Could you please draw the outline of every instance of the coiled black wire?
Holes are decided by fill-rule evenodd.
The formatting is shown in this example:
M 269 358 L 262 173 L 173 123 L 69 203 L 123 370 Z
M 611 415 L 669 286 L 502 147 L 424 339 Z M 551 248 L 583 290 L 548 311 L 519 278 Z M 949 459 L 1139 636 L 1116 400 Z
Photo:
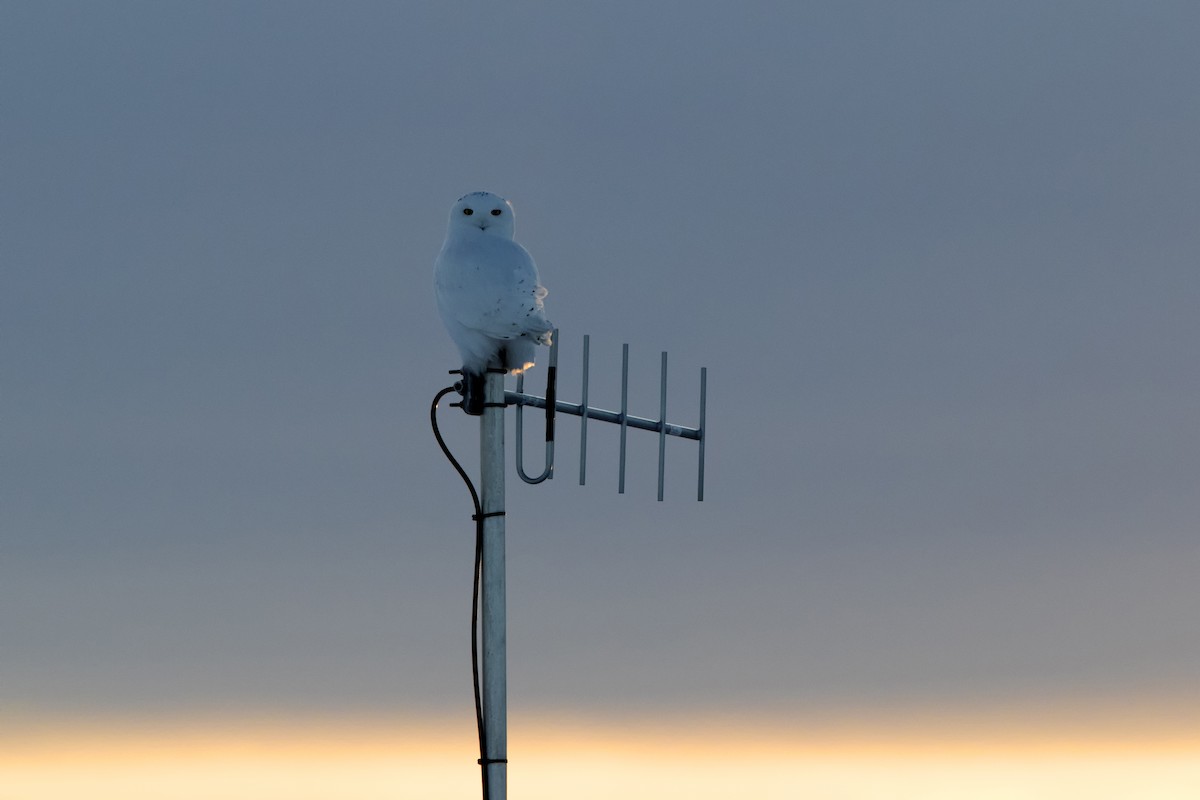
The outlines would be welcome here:
M 488 766 L 494 761 L 488 758 L 486 747 L 487 738 L 481 698 L 479 661 L 478 654 L 478 621 L 483 545 L 483 513 L 477 490 L 465 470 L 449 449 L 440 432 L 437 419 L 437 411 L 440 400 L 448 394 L 458 390 L 452 386 L 440 390 L 434 397 L 430 411 L 430 416 L 432 431 L 443 453 L 461 477 L 470 493 L 474 509 L 473 519 L 475 523 L 475 548 L 471 616 L 471 654 L 473 687 L 480 756 L 479 763 L 481 767 L 483 800 L 490 800 Z

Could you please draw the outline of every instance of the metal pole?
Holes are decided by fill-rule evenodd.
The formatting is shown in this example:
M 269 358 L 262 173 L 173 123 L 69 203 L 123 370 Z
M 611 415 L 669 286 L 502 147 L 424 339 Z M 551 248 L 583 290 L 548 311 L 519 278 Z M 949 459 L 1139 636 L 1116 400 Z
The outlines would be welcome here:
M 506 614 L 505 557 L 504 392 L 504 375 L 488 372 L 485 381 L 485 406 L 481 421 L 480 499 L 483 515 L 482 588 L 482 654 L 481 658 L 482 706 L 485 728 L 485 768 L 488 776 L 489 800 L 505 800 L 507 765 L 506 698 Z
M 661 356 L 660 407 L 658 485 L 657 500 L 662 502 L 664 495 L 665 457 L 666 431 L 666 402 L 667 380 L 667 351 L 662 351 Z
M 699 426 L 700 435 L 698 451 L 698 480 L 697 501 L 704 501 L 704 468 L 706 425 L 706 394 L 707 372 L 706 367 L 702 367 L 700 373 L 700 393 Z
M 587 441 L 588 399 L 589 367 L 590 336 L 585 334 L 583 339 L 582 376 L 580 436 L 580 462 L 579 485 L 585 485 L 586 475 Z
M 624 493 L 625 485 L 626 444 L 628 421 L 628 377 L 629 345 L 625 342 L 622 349 L 622 374 L 621 407 L 619 422 L 620 426 L 619 466 L 618 493 Z

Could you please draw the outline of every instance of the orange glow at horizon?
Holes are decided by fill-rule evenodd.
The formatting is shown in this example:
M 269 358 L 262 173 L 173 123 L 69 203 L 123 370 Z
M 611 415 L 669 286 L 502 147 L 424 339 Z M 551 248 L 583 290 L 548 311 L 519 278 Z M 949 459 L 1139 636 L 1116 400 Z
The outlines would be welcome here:
M 832 732 L 800 731 L 741 721 L 585 725 L 545 719 L 515 721 L 510 731 L 509 795 L 523 800 L 687 797 L 691 800 L 742 797 L 768 800 L 815 797 L 843 800 L 913 798 L 924 800 L 1054 797 L 1058 800 L 1191 799 L 1200 788 L 1200 736 L 1176 733 L 1155 737 L 1047 735 L 1011 730 L 975 731 L 966 736 L 949 730 L 914 731 L 901 728 Z M 291 725 L 275 723 L 195 726 L 141 725 L 64 725 L 0 734 L 0 797 L 24 800 L 212 800 L 384 800 L 472 800 L 480 795 L 473 730 L 451 729 L 442 720 L 395 730 L 381 725 L 298 721 Z

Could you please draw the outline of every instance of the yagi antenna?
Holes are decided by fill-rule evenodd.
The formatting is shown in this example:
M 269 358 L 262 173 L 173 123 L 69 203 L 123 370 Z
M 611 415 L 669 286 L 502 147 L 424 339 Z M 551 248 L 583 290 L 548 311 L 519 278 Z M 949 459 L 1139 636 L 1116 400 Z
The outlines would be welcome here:
M 629 344 L 622 345 L 621 411 L 611 411 L 588 405 L 590 340 L 583 336 L 583 367 L 581 401 L 576 404 L 557 400 L 558 331 L 554 330 L 547 371 L 547 388 L 545 397 L 525 394 L 523 376 L 518 377 L 515 391 L 505 391 L 503 369 L 489 369 L 485 375 L 464 374 L 460 383 L 439 391 L 431 405 L 431 422 L 436 440 L 469 489 L 473 503 L 476 532 L 475 584 L 472 611 L 472 666 L 484 800 L 505 800 L 507 788 L 507 760 L 506 631 L 504 413 L 508 406 L 516 406 L 516 465 L 520 478 L 535 485 L 553 477 L 555 417 L 560 412 L 580 417 L 580 485 L 586 483 L 588 421 L 592 420 L 620 425 L 618 492 L 625 490 L 626 439 L 629 428 L 657 432 L 659 441 L 658 472 L 658 500 L 663 500 L 666 437 L 673 436 L 698 441 L 697 499 L 703 501 L 704 484 L 706 368 L 700 370 L 699 424 L 695 429 L 667 422 L 667 352 L 661 354 L 659 413 L 657 420 L 628 414 Z M 437 408 L 442 397 L 456 391 L 463 395 L 463 410 L 480 417 L 480 472 L 479 491 L 446 445 L 438 427 Z M 525 472 L 523 454 L 523 411 L 525 406 L 546 409 L 545 462 L 541 473 L 532 477 Z
M 590 335 L 583 336 L 581 401 L 577 404 L 556 400 L 557 367 L 559 338 L 556 329 L 551 347 L 547 372 L 547 390 L 545 398 L 523 393 L 524 374 L 517 376 L 516 391 L 504 391 L 505 406 L 516 406 L 516 466 L 519 477 L 527 483 L 537 484 L 553 477 L 554 461 L 554 422 L 556 413 L 565 413 L 580 417 L 579 485 L 586 484 L 588 419 L 620 425 L 618 480 L 618 493 L 625 492 L 626 443 L 628 427 L 659 433 L 658 478 L 658 501 L 664 500 L 666 436 L 672 436 L 698 441 L 697 500 L 704 501 L 704 476 L 706 393 L 706 367 L 700 369 L 700 398 L 698 427 L 692 428 L 667 422 L 667 352 L 661 352 L 659 416 L 657 420 L 629 415 L 628 407 L 629 344 L 622 346 L 621 393 L 621 410 L 617 412 L 593 407 L 588 404 L 590 344 Z M 523 410 L 525 406 L 546 409 L 545 466 L 539 475 L 531 477 L 524 469 Z

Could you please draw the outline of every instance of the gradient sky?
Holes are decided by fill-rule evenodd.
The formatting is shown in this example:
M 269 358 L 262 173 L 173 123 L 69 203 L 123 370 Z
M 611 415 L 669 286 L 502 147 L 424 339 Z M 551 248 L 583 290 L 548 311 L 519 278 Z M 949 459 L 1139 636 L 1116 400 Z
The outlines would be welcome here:
M 615 431 L 592 425 L 588 486 L 577 486 L 576 421 L 561 422 L 557 480 L 530 488 L 509 477 L 510 709 L 577 719 L 656 711 L 802 720 L 1037 712 L 1186 727 L 1200 710 L 1200 364 L 1200 49 L 1200 6 L 1190 2 L 822 3 L 8 3 L 0 10 L 0 703 L 10 721 L 236 714 L 471 718 L 468 637 L 472 535 L 468 498 L 428 432 L 427 405 L 457 363 L 432 302 L 432 267 L 454 199 L 481 188 L 509 197 L 549 292 L 547 311 L 562 332 L 562 398 L 577 400 L 581 334 L 592 334 L 594 403 L 617 406 L 620 344 L 632 344 L 632 412 L 655 415 L 659 350 L 671 352 L 671 417 L 694 425 L 699 366 L 709 367 L 707 500 L 694 502 L 695 445 L 670 443 L 666 503 L 655 502 L 656 437 L 632 432 L 628 493 L 616 495 Z M 448 408 L 441 419 L 454 446 L 472 461 L 476 423 Z

